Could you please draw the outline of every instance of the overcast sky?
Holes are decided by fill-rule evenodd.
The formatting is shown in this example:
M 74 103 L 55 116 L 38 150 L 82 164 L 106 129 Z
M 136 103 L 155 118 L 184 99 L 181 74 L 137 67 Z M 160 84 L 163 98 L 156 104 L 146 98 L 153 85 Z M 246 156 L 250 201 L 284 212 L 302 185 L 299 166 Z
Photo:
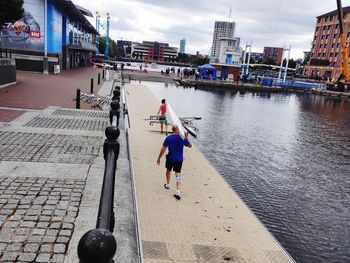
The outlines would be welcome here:
M 245 48 L 246 43 L 252 41 L 252 52 L 262 52 L 264 46 L 274 46 L 279 47 L 292 45 L 291 58 L 301 58 L 304 51 L 310 51 L 311 44 L 317 16 L 336 9 L 336 0 L 213 0 L 108 0 L 73 0 L 73 2 L 90 10 L 94 15 L 97 10 L 101 15 L 101 23 L 106 24 L 106 13 L 109 12 L 111 17 L 111 27 L 110 36 L 115 40 L 121 39 L 140 42 L 145 40 L 162 42 L 166 42 L 178 48 L 180 39 L 186 38 L 186 53 L 193 53 L 198 51 L 202 54 L 208 54 L 212 44 L 212 39 L 215 21 L 229 21 L 229 9 L 231 8 L 231 21 L 236 22 L 236 28 L 235 37 L 241 37 L 241 46 Z M 344 7 L 350 5 L 350 0 L 342 0 Z M 94 26 L 95 26 L 95 19 L 89 19 Z M 104 30 L 100 34 L 105 35 Z

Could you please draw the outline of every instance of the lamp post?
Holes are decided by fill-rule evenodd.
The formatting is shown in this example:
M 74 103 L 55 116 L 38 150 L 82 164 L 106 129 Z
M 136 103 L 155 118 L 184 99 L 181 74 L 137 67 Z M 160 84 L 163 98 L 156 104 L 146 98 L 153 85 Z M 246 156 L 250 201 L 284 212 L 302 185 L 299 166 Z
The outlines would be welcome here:
M 48 46 L 48 37 L 47 32 L 48 34 L 48 25 L 47 8 L 48 10 L 47 0 L 45 0 L 44 5 L 44 50 L 43 67 L 43 73 L 45 74 L 49 74 L 48 65 Z
M 109 55 L 109 32 L 110 22 L 109 24 L 110 17 L 108 12 L 107 15 L 107 25 L 106 40 L 106 45 L 105 54 L 107 58 Z
M 100 16 L 97 10 L 96 12 L 96 29 L 98 33 L 96 36 L 96 46 L 99 54 L 99 37 L 100 21 Z

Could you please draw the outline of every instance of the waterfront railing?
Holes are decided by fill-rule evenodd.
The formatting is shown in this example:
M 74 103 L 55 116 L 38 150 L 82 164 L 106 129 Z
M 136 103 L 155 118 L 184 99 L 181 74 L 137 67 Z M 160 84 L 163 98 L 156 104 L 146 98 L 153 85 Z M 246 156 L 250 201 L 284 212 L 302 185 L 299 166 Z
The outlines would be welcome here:
M 120 87 L 117 86 L 113 92 L 110 114 L 110 126 L 107 127 L 105 131 L 106 139 L 103 146 L 103 153 L 105 161 L 105 167 L 102 188 L 100 198 L 98 214 L 97 219 L 96 228 L 88 231 L 81 238 L 78 245 L 78 256 L 81 263 L 107 263 L 112 261 L 117 249 L 117 243 L 113 233 L 115 225 L 114 202 L 115 179 L 116 167 L 119 154 L 120 146 L 118 139 L 120 132 L 118 127 L 120 114 Z

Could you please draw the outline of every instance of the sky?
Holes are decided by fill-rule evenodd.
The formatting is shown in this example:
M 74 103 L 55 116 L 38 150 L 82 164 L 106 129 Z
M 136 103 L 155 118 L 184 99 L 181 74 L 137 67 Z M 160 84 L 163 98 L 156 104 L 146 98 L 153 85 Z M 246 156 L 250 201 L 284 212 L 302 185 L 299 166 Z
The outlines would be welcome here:
M 101 16 L 101 22 L 106 29 L 106 13 L 110 12 L 110 37 L 116 41 L 120 39 L 138 42 L 147 41 L 167 42 L 172 46 L 179 47 L 180 38 L 186 38 L 186 53 L 194 54 L 198 51 L 205 55 L 209 54 L 211 48 L 215 21 L 231 21 L 236 23 L 235 37 L 241 38 L 241 45 L 244 49 L 247 43 L 252 43 L 252 52 L 263 52 L 263 46 L 283 47 L 283 44 L 287 47 L 291 46 L 291 59 L 303 58 L 303 51 L 310 51 L 316 22 L 316 17 L 336 9 L 336 0 L 209 0 L 75 0 L 71 0 L 76 4 L 85 7 L 95 15 L 97 10 Z M 343 7 L 350 5 L 350 0 L 342 0 Z M 95 26 L 95 17 L 88 20 Z M 105 35 L 105 31 L 101 30 L 100 34 Z

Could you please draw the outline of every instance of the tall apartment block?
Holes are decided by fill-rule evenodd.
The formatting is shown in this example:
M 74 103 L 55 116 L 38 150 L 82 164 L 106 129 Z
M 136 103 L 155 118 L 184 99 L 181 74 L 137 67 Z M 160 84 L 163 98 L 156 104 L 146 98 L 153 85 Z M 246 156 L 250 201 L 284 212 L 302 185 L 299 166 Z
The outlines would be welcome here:
M 273 60 L 276 64 L 276 65 L 280 65 L 281 63 L 282 58 L 283 54 L 283 48 L 279 47 L 264 47 L 263 55 L 263 59 L 265 60 L 269 59 Z
M 339 23 L 337 10 L 335 10 L 319 16 L 317 18 L 311 50 L 309 62 L 304 68 L 304 75 L 315 78 L 325 77 L 336 78 L 340 75 L 340 66 L 343 60 L 340 47 Z M 347 34 L 347 43 L 349 43 L 350 37 L 349 29 L 350 25 L 350 6 L 343 8 L 344 24 L 344 30 Z
M 184 38 L 180 40 L 180 44 L 179 53 L 185 53 L 185 51 L 186 39 Z
M 212 52 L 211 56 L 214 57 L 219 57 L 220 47 L 220 39 L 232 39 L 234 38 L 235 28 L 235 22 L 217 21 L 215 21 L 213 37 L 212 48 Z

